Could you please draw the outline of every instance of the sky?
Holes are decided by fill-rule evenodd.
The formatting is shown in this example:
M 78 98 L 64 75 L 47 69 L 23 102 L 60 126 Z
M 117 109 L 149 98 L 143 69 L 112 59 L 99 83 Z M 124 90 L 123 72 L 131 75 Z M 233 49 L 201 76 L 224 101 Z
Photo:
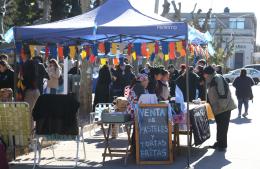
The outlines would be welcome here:
M 241 0 L 175 0 L 176 4 L 178 4 L 178 2 L 181 2 L 182 6 L 181 12 L 191 12 L 193 9 L 195 3 L 197 3 L 197 8 L 195 9 L 202 9 L 202 12 L 207 12 L 209 8 L 212 8 L 212 12 L 215 13 L 221 13 L 223 12 L 225 7 L 229 7 L 231 13 L 232 12 L 251 12 L 255 13 L 257 20 L 257 36 L 256 40 L 257 44 L 260 44 L 260 23 L 259 25 L 260 18 L 260 14 L 259 1 L 257 0 L 245 0 L 247 1 Z M 145 12 L 149 13 L 154 12 L 155 0 L 130 0 L 131 3 L 139 10 L 145 11 Z M 164 0 L 158 0 L 160 1 L 159 8 L 159 14 L 161 14 L 163 8 L 162 7 Z M 174 12 L 172 5 L 171 4 L 171 8 L 170 12 Z M 167 1 L 171 3 L 171 0 Z

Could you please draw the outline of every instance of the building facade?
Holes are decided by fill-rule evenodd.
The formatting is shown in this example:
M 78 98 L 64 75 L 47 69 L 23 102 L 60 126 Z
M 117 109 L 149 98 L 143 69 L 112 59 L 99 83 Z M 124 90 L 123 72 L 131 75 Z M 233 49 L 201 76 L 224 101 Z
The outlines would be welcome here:
M 252 64 L 254 61 L 253 57 L 256 49 L 256 43 L 257 21 L 254 13 L 229 13 L 229 9 L 225 9 L 225 13 L 213 13 L 209 22 L 209 31 L 214 38 L 218 38 L 222 37 L 222 48 L 225 49 L 226 44 L 232 40 L 234 41 L 234 55 L 227 60 L 226 67 L 233 69 L 240 68 L 248 64 Z M 190 13 L 182 13 L 182 20 L 188 22 L 191 20 L 192 16 Z M 206 13 L 202 13 L 200 16 L 200 24 L 203 24 Z M 169 19 L 173 18 L 173 14 L 169 14 L 168 17 Z

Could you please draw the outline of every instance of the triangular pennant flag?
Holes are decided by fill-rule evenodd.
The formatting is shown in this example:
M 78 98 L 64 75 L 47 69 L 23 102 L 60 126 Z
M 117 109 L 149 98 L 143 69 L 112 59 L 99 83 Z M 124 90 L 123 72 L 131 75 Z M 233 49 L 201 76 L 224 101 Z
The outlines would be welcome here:
M 155 54 L 158 54 L 159 52 L 159 45 L 157 41 L 155 44 Z
M 58 48 L 58 55 L 59 59 L 63 60 L 64 59 L 63 48 L 64 47 L 60 46 Z
M 35 46 L 33 45 L 29 45 L 29 46 L 31 57 L 34 57 L 35 55 Z
M 76 54 L 76 47 L 74 46 L 69 46 L 70 51 L 69 55 L 71 59 L 74 59 Z
M 166 62 L 167 61 L 169 60 L 169 55 L 167 53 L 164 58 Z
M 94 63 L 95 61 L 95 55 L 93 53 L 90 57 L 90 63 Z
M 111 48 L 111 52 L 114 56 L 115 55 L 117 54 L 117 44 L 116 43 L 112 43 Z
M 146 43 L 142 43 L 141 46 L 141 55 L 143 56 L 147 56 L 147 47 Z
M 150 58 L 150 62 L 151 60 L 153 62 L 155 58 L 155 53 L 153 53 Z
M 98 45 L 98 50 L 99 48 L 100 53 L 105 53 L 105 43 L 104 42 L 100 42 Z
M 164 41 L 162 43 L 162 50 L 163 54 L 168 54 L 169 50 L 169 43 Z
M 92 53 L 91 54 L 91 50 L 90 46 L 85 46 L 86 56 L 86 57 L 90 57 Z
M 105 53 L 106 55 L 110 52 L 111 44 L 110 42 L 105 42 Z
M 64 46 L 63 49 L 63 53 L 65 58 L 67 58 L 68 57 L 70 52 L 70 48 L 68 46 Z
M 170 42 L 169 45 L 169 58 L 172 60 L 176 59 L 175 58 L 175 43 L 174 42 Z
M 149 55 L 151 56 L 154 52 L 155 54 L 155 44 L 153 43 L 148 43 L 147 46 Z
M 134 49 L 137 56 L 141 56 L 141 43 L 134 43 Z
M 137 59 L 136 52 L 133 52 L 132 55 L 134 61 Z
M 86 59 L 87 55 L 87 52 L 83 49 L 81 52 L 81 58 L 82 60 Z
M 132 53 L 132 45 L 133 47 L 132 43 L 129 43 L 128 45 L 128 49 L 127 53 L 130 57 Z
M 113 64 L 116 65 L 120 64 L 119 63 L 119 59 L 118 58 L 114 58 L 113 60 Z
M 177 52 L 181 53 L 182 49 L 183 49 L 182 42 L 178 41 L 180 42 L 176 42 L 176 48 Z
M 107 59 L 105 58 L 101 58 L 100 61 L 101 65 L 105 65 L 107 63 Z
M 185 57 L 186 56 L 186 52 L 185 49 L 182 49 L 180 55 L 182 56 L 180 57 Z
M 51 58 L 57 59 L 57 46 L 56 45 L 52 45 L 51 44 L 50 49 Z

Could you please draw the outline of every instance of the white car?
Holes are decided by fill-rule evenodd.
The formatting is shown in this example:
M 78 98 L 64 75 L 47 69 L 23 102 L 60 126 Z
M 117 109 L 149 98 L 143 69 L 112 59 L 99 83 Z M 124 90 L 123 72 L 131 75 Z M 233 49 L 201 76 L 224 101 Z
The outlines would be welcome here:
M 255 84 L 258 84 L 260 80 L 260 71 L 257 70 L 252 68 L 243 68 L 246 69 L 247 73 L 247 75 L 251 77 L 255 82 Z M 236 77 L 240 76 L 240 73 L 241 69 L 238 69 L 231 71 L 226 74 L 223 75 L 223 76 L 226 80 L 228 83 L 232 83 Z

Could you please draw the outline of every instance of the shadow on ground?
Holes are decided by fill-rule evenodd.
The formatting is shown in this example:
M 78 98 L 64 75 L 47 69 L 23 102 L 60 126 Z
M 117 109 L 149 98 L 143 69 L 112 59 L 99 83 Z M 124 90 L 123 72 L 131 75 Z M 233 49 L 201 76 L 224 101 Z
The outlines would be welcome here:
M 252 122 L 252 119 L 246 118 L 236 118 L 229 121 L 232 123 L 237 124 L 239 124 L 237 125 L 250 123 Z

